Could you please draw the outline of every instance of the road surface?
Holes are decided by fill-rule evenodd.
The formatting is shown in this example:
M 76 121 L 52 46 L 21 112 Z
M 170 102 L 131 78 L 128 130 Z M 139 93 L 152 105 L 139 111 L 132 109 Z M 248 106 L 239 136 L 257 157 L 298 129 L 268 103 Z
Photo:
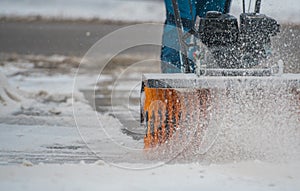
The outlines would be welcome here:
M 0 53 L 7 53 L 30 54 L 54 55 L 53 54 L 76 56 L 82 57 L 92 45 L 94 45 L 97 41 L 110 33 L 123 27 L 132 25 L 128 23 L 106 22 L 87 22 L 81 21 L 79 22 L 69 21 L 9 21 L 2 20 L 0 23 Z M 144 53 L 148 52 L 159 53 L 160 47 L 139 47 L 140 48 L 131 51 L 131 53 Z

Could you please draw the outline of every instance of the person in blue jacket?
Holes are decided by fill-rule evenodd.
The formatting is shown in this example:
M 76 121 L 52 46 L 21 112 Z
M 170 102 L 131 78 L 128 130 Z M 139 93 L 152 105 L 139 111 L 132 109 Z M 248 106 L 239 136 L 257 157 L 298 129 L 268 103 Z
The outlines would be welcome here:
M 174 12 L 172 4 L 172 0 L 164 0 L 166 8 L 166 19 L 164 27 L 163 35 L 162 39 L 161 60 L 161 69 L 163 73 L 181 73 L 181 66 L 179 48 L 178 34 L 177 34 L 175 21 Z M 228 12 L 229 6 L 232 0 L 177 0 L 181 19 L 183 27 L 186 32 L 193 28 L 195 21 L 197 16 L 201 17 L 205 17 L 206 13 L 209 11 L 218 11 L 223 13 Z M 194 68 L 194 64 L 191 60 L 191 70 L 195 69 Z

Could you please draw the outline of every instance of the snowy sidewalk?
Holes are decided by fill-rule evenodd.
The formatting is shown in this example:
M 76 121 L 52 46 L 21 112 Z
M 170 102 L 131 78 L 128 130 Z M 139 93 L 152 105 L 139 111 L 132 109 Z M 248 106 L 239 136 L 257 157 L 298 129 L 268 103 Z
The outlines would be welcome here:
M 295 191 L 299 190 L 300 184 L 299 180 L 300 178 L 299 172 L 300 168 L 299 163 L 296 165 L 289 165 L 287 164 L 277 165 L 259 162 L 247 162 L 228 164 L 204 166 L 197 164 L 187 164 L 167 165 L 149 170 L 137 171 L 121 169 L 109 166 L 98 160 L 95 164 L 81 164 L 73 165 L 69 164 L 61 165 L 45 165 L 43 164 L 35 166 L 4 166 L 0 167 L 0 190 L 7 190 L 21 191 L 42 190 L 46 191 L 55 190 L 121 190 L 125 191 L 142 190 L 172 190 L 176 191 L 189 190 L 196 190 L 217 191 L 221 190 L 228 191 L 238 190 L 253 191 L 266 191 L 270 190 L 275 191 Z

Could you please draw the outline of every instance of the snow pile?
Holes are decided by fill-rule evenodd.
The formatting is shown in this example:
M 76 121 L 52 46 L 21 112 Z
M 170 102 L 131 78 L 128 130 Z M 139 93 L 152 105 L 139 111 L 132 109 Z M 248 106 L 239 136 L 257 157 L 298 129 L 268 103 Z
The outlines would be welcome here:
M 0 108 L 0 112 L 1 114 L 13 111 L 15 109 L 20 106 L 20 103 L 23 99 L 21 95 L 20 96 L 20 92 L 9 84 L 7 79 L 5 75 L 0 71 L 0 103 L 1 107 Z
M 1 113 L 0 117 L 2 123 L 6 123 L 10 124 L 21 123 L 29 125 L 46 124 L 53 124 L 51 117 L 57 117 L 68 118 L 69 124 L 74 124 L 71 119 L 72 117 L 72 99 L 76 105 L 76 103 L 87 105 L 82 93 L 76 92 L 72 98 L 72 87 L 73 77 L 69 75 L 64 75 L 64 73 L 70 73 L 73 67 L 77 66 L 76 62 L 70 58 L 55 55 L 50 57 L 38 56 L 33 56 L 1 55 L 1 57 L 3 64 L 0 75 L 1 79 L 0 89 L 1 107 L 0 109 Z M 74 64 L 69 64 L 68 62 L 72 62 Z M 37 120 L 32 120 L 33 117 Z

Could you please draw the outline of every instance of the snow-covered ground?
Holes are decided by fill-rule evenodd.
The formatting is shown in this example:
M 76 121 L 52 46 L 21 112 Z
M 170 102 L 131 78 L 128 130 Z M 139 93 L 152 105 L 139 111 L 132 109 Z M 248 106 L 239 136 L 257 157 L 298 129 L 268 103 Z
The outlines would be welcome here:
M 104 159 L 110 162 L 121 161 L 127 151 L 115 145 L 105 133 L 102 128 L 107 127 L 106 131 L 117 137 L 120 142 L 125 142 L 128 146 L 142 149 L 142 142 L 134 141 L 129 137 L 121 133 L 120 128 L 122 127 L 118 121 L 111 116 L 99 115 L 88 103 L 84 96 L 79 90 L 84 88 L 93 90 L 92 82 L 96 75 L 90 75 L 89 72 L 83 75 L 77 76 L 77 80 L 81 81 L 81 85 L 74 89 L 73 85 L 77 59 L 75 59 L 66 64 L 67 58 L 63 56 L 41 57 L 32 56 L 12 62 L 5 62 L 4 67 L 1 68 L 1 84 L 0 88 L 1 98 L 0 118 L 1 138 L 1 146 L 0 151 L 2 154 L 1 163 L 5 164 L 22 162 L 19 158 L 34 160 L 33 163 L 38 163 L 42 161 L 56 162 L 60 163 L 76 161 L 76 156 L 85 158 L 86 161 L 93 160 L 98 156 L 93 154 L 88 156 L 92 151 L 87 148 L 87 142 L 89 147 L 93 148 L 95 153 L 106 153 Z M 80 116 L 77 115 L 75 120 L 73 115 L 80 112 Z M 14 154 L 22 157 L 13 158 Z M 8 82 L 5 76 L 10 77 Z
M 225 129 L 220 135 L 210 154 L 198 156 L 187 152 L 177 159 L 171 155 L 163 158 L 155 153 L 148 153 L 143 150 L 143 141 L 134 140 L 121 132 L 122 124 L 115 117 L 95 112 L 85 99 L 80 89 L 94 89 L 94 81 L 98 75 L 94 68 L 84 68 L 76 77 L 80 82 L 78 86 L 73 86 L 74 75 L 79 61 L 75 58 L 60 56 L 45 57 L 41 56 L 10 57 L 1 61 L 0 112 L 0 190 L 7 190 L 142 190 L 163 190 L 167 189 L 178 190 L 279 190 L 299 190 L 300 186 L 299 139 L 299 129 L 295 123 L 295 115 L 289 115 L 290 119 L 286 125 L 290 130 L 276 127 L 276 131 L 258 128 L 250 129 Z M 114 75 L 103 75 L 102 80 L 110 80 Z M 264 123 L 268 122 L 270 115 L 266 116 Z M 255 149 L 263 155 L 255 155 Z M 102 91 L 110 87 L 103 85 Z M 136 75 L 132 74 L 126 77 L 130 78 Z M 284 115 L 274 114 L 279 118 Z M 247 150 L 246 156 L 242 149 Z M 129 82 L 124 79 L 125 85 Z M 123 86 L 120 91 L 125 91 Z
M 172 190 L 176 191 L 187 190 L 202 190 L 213 191 L 226 190 L 230 191 L 234 190 L 257 191 L 280 191 L 284 190 L 289 191 L 298 191 L 300 186 L 299 177 L 299 164 L 295 165 L 277 165 L 265 163 L 257 161 L 218 165 L 205 166 L 197 164 L 188 164 L 166 165 L 162 167 L 144 171 L 133 171 L 120 169 L 109 166 L 98 160 L 95 164 L 82 164 L 72 165 L 68 164 L 62 165 L 48 165 L 42 164 L 34 166 L 28 166 L 0 167 L 0 186 L 1 190 L 11 190 L 22 191 L 43 190 L 47 191 L 54 190 L 122 190 L 126 191 L 139 190 Z
M 0 0 L 0 16 L 28 16 L 37 15 L 45 17 L 66 18 L 83 18 L 87 19 L 94 18 L 128 21 L 146 21 L 163 22 L 164 20 L 165 11 L 163 1 L 126 0 L 65 0 L 45 0 L 47 1 L 39 0 Z M 277 19 L 281 22 L 300 23 L 300 4 L 298 0 L 288 0 L 284 1 L 280 0 L 274 0 L 270 1 L 262 1 L 262 12 L 271 16 Z M 241 0 L 232 0 L 232 12 L 236 15 L 241 12 Z M 254 1 L 252 1 L 252 5 L 254 5 Z

